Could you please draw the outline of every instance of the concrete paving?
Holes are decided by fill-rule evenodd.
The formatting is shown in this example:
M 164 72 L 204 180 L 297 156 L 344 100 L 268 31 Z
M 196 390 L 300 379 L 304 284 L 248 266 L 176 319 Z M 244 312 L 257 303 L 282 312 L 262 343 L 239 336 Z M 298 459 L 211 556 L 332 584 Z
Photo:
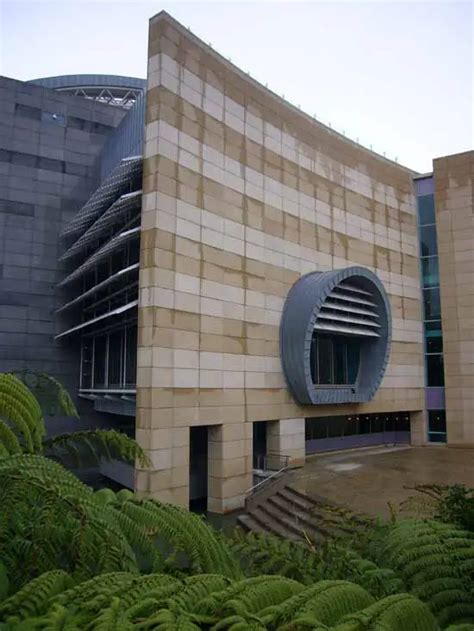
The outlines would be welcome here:
M 308 457 L 304 468 L 292 472 L 287 483 L 311 496 L 326 499 L 346 506 L 355 511 L 389 519 L 391 513 L 389 502 L 397 511 L 401 502 L 414 495 L 414 491 L 407 488 L 419 484 L 463 484 L 474 487 L 474 449 L 452 449 L 444 447 L 403 447 L 387 448 L 383 447 L 318 455 Z M 406 509 L 401 515 L 416 514 Z

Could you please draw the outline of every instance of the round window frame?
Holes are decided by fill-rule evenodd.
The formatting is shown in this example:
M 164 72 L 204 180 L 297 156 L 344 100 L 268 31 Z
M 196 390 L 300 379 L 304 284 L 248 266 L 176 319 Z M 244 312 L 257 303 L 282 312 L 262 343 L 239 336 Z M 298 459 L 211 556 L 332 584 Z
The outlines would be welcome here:
M 392 324 L 389 298 L 382 283 L 375 273 L 365 267 L 353 266 L 344 269 L 321 272 L 312 272 L 302 276 L 291 288 L 285 301 L 280 324 L 280 356 L 283 370 L 288 387 L 294 398 L 300 405 L 313 405 L 368 402 L 372 399 L 381 384 L 388 362 L 390 353 Z M 353 280 L 363 287 L 369 290 L 378 309 L 379 337 L 369 339 L 363 343 L 357 380 L 354 384 L 325 386 L 313 384 L 311 376 L 310 355 L 315 322 L 321 309 L 330 293 L 343 282 Z

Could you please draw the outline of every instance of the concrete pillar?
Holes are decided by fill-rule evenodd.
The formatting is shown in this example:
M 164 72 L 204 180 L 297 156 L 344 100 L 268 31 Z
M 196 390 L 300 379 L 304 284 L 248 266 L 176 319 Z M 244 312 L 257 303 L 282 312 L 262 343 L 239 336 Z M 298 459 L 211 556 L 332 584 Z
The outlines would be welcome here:
M 267 424 L 267 454 L 275 454 L 289 457 L 289 466 L 294 467 L 303 466 L 305 461 L 305 418 L 291 418 L 277 421 L 269 421 Z
M 169 503 L 187 508 L 189 507 L 189 427 L 175 428 L 169 428 L 156 429 L 136 429 L 137 440 L 144 449 L 151 461 L 151 466 L 142 470 L 136 462 L 135 475 L 135 490 L 140 496 L 152 498 L 162 502 Z
M 209 428 L 208 432 L 208 511 L 223 514 L 243 507 L 245 502 L 245 492 L 252 486 L 252 423 L 232 423 L 231 424 L 219 425 Z
M 424 409 L 420 411 L 410 413 L 410 443 L 415 446 L 427 445 L 427 413 Z

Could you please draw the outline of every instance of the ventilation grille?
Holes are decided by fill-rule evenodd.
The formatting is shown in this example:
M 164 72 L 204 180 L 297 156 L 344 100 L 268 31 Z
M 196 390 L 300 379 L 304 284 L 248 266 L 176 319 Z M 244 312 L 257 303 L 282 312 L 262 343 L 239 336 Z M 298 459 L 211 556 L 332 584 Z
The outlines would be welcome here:
M 333 289 L 326 299 L 318 314 L 315 325 L 315 330 L 359 337 L 380 337 L 379 329 L 380 329 L 378 309 L 371 293 L 352 284 L 342 283 Z

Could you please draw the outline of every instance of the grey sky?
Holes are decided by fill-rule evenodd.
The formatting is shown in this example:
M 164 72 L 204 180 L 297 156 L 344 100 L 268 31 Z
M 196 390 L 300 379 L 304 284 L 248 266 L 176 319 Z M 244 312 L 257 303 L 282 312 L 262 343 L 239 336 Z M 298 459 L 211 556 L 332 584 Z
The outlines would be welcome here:
M 323 122 L 368 146 L 421 172 L 432 170 L 431 158 L 473 148 L 474 15 L 472 2 L 208 2 L 161 2 L 81 1 L 65 0 L 61 2 L 0 0 L 0 74 L 23 80 L 37 77 L 77 73 L 105 73 L 145 77 L 148 18 L 164 9 L 244 70 L 269 87 Z

